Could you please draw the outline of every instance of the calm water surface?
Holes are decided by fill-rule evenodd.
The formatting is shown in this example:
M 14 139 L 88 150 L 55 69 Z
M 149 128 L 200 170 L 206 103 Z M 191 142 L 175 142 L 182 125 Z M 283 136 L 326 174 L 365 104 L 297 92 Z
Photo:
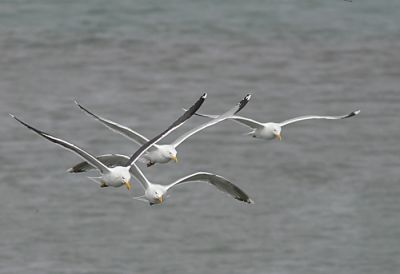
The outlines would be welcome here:
M 0 2 L 0 145 L 0 273 L 156 273 L 303 274 L 318 273 L 352 274 L 400 273 L 400 184 L 399 180 L 400 30 L 400 2 L 396 0 L 347 2 L 306 0 L 242 1 L 88 1 L 21 0 Z M 217 113 L 229 108 L 249 90 L 255 95 L 242 114 L 264 122 L 282 120 L 304 114 L 343 114 L 359 108 L 363 111 L 358 117 L 342 121 L 305 122 L 284 129 L 282 142 L 253 140 L 241 134 L 249 130 L 229 121 L 196 135 L 179 148 L 180 162 L 145 169 L 146 175 L 154 182 L 167 183 L 197 170 L 214 172 L 231 179 L 255 200 L 255 205 L 242 204 L 204 184 L 178 187 L 163 206 L 152 207 L 132 200 L 125 189 L 100 189 L 84 176 L 68 174 L 64 171 L 79 160 L 76 156 L 59 148 L 25 129 L 7 116 L 10 111 L 41 128 L 73 142 L 93 153 L 133 153 L 138 146 L 109 131 L 80 112 L 73 103 L 73 98 L 106 117 L 127 125 L 150 137 L 159 132 L 206 90 L 210 95 L 202 108 L 203 112 Z M 183 132 L 204 121 L 196 116 L 165 141 L 170 141 Z

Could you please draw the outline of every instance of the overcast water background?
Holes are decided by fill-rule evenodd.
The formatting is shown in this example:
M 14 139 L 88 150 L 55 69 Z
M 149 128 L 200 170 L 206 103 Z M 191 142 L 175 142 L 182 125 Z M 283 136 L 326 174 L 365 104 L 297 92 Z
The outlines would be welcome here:
M 400 273 L 400 129 L 399 117 L 400 91 L 400 0 L 344 2 L 339 0 L 209 1 L 97 1 L 0 1 L 0 121 L 1 125 L 0 184 L 0 273 L 148 273 L 311 274 L 316 273 L 355 274 Z M 192 172 L 204 170 L 225 176 L 242 188 L 255 200 L 255 206 L 241 203 L 204 184 L 184 185 L 173 190 L 169 199 L 161 206 L 151 206 L 129 199 L 142 191 L 135 180 L 135 193 L 129 194 L 125 188 L 101 189 L 82 175 L 67 174 L 65 170 L 81 159 L 23 128 L 7 115 L 12 112 L 39 128 L 71 141 L 95 154 L 112 153 L 133 153 L 138 146 L 111 132 L 82 113 L 72 101 L 77 99 L 94 112 L 131 127 L 148 137 L 155 136 L 182 113 L 180 108 L 190 106 L 205 90 L 210 94 L 200 110 L 211 113 L 219 113 L 231 107 L 249 91 L 253 94 L 252 100 L 242 111 L 243 115 L 265 122 L 282 120 L 304 114 L 344 114 L 357 109 L 363 110 L 359 116 L 341 121 L 309 121 L 284 128 L 282 142 L 257 140 L 241 135 L 249 130 L 229 121 L 197 134 L 181 145 L 179 152 L 180 162 L 144 168 L 145 173 L 153 182 L 168 183 Z M 204 120 L 194 116 L 179 130 L 167 138 L 168 142 Z

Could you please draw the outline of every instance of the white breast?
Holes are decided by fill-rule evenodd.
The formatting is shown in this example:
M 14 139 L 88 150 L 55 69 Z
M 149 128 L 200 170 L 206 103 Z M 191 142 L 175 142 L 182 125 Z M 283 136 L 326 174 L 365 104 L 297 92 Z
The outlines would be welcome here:
M 105 183 L 109 186 L 118 187 L 122 186 L 124 184 L 120 178 L 121 178 L 120 173 L 118 169 L 121 167 L 116 167 L 114 168 L 110 168 L 110 170 L 111 172 L 104 175 L 102 179 L 103 179 Z
M 157 149 L 146 153 L 144 156 L 144 158 L 154 163 L 166 163 L 170 161 L 171 159 L 167 157 L 164 156 L 159 149 Z
M 267 127 L 262 127 L 264 128 L 260 128 L 256 129 L 253 135 L 253 137 L 258 138 L 264 139 L 271 140 L 277 137 L 275 135 L 272 130 L 273 129 L 271 129 Z

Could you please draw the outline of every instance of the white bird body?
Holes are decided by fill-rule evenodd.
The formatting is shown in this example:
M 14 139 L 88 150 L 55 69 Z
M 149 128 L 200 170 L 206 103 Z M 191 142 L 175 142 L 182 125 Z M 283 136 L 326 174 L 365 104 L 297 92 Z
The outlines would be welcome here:
M 148 187 L 145 191 L 145 192 L 144 196 L 147 201 L 148 199 L 149 204 L 152 205 L 156 204 L 160 204 L 162 203 L 164 198 L 163 198 L 167 191 L 167 187 L 162 185 L 150 183 Z
M 270 140 L 277 138 L 277 135 L 280 135 L 281 129 L 281 127 L 276 123 L 268 122 L 270 123 L 265 123 L 256 128 L 251 132 L 248 134 L 255 138 Z
M 129 171 L 129 167 L 116 166 L 116 167 L 109 168 L 109 172 L 108 172 L 104 174 L 99 178 L 102 186 L 106 186 L 119 187 L 125 185 L 127 180 L 130 180 L 131 176 L 130 172 Z
M 167 163 L 173 159 L 177 162 L 177 160 L 176 156 L 177 152 L 174 146 L 170 145 L 155 145 L 154 148 L 146 152 L 143 156 L 148 162 L 149 163 Z

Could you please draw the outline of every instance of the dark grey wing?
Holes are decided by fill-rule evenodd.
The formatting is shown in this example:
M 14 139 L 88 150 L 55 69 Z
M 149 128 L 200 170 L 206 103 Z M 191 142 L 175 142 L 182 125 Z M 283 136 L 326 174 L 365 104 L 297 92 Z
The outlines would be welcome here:
M 128 156 L 123 155 L 119 154 L 106 154 L 98 156 L 95 158 L 110 168 L 118 166 L 125 166 L 130 157 Z M 66 171 L 72 173 L 77 173 L 86 172 L 93 169 L 93 166 L 88 163 L 89 162 L 84 161 L 77 164 Z
M 225 178 L 221 176 L 206 172 L 197 172 L 182 178 L 171 184 L 167 186 L 167 190 L 179 184 L 191 182 L 207 182 L 215 186 L 219 190 L 228 194 L 234 198 L 241 201 L 248 203 L 254 203 L 246 193 L 238 187 L 229 181 Z
M 11 114 L 10 115 L 10 116 L 29 129 L 35 132 L 48 140 L 61 146 L 73 152 L 78 155 L 82 158 L 87 161 L 94 167 L 98 169 L 102 174 L 110 172 L 107 166 L 102 163 L 93 156 L 82 149 L 72 144 L 61 139 L 44 132 L 37 129 L 27 124 L 18 118 Z
M 89 115 L 91 116 L 107 127 L 111 130 L 124 136 L 131 140 L 140 145 L 142 145 L 149 141 L 148 138 L 147 138 L 135 131 L 127 127 L 112 121 L 104 118 L 97 115 L 85 108 L 76 101 L 75 100 L 76 105 L 85 112 Z
M 141 155 L 151 146 L 166 136 L 171 132 L 179 127 L 188 119 L 198 110 L 205 100 L 207 96 L 207 93 L 204 93 L 186 112 L 173 123 L 164 131 L 143 145 L 132 155 L 127 164 L 128 165 L 132 166 L 133 163 L 140 158 Z

